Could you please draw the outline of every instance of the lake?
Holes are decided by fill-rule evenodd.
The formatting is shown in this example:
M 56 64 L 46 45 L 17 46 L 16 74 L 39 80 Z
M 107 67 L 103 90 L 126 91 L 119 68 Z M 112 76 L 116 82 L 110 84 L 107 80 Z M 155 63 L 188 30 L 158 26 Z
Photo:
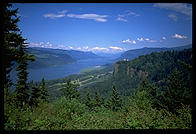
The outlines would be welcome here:
M 28 77 L 28 81 L 32 80 L 36 81 L 40 81 L 44 76 L 45 80 L 50 80 L 54 79 L 61 78 L 68 76 L 68 75 L 80 73 L 80 72 L 82 69 L 91 67 L 100 66 L 105 64 L 115 62 L 107 58 L 94 58 L 96 59 L 92 59 L 78 60 L 77 62 L 70 64 L 66 64 L 66 65 L 50 67 L 46 68 L 34 69 L 28 69 L 29 74 Z

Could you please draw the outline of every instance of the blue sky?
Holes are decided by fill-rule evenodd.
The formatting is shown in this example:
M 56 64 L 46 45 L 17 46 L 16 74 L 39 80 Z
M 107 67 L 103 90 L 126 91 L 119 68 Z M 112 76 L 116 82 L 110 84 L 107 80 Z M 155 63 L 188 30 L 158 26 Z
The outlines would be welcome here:
M 173 4 L 165 3 L 30 3 L 23 4 L 18 2 L 17 4 L 13 4 L 13 8 L 19 8 L 19 14 L 20 18 L 19 27 L 21 29 L 23 37 L 27 39 L 27 41 L 31 47 L 45 47 L 50 48 L 71 49 L 85 51 L 112 53 L 122 52 L 127 50 L 148 47 L 173 47 L 186 45 L 192 43 L 192 5 L 184 3 L 171 3 Z

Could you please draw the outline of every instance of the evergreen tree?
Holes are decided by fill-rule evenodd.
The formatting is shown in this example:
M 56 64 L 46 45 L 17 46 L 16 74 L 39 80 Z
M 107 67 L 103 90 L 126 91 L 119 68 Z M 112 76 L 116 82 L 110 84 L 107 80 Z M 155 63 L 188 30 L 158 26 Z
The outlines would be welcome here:
M 143 77 L 141 83 L 139 85 L 138 90 L 140 91 L 144 90 L 148 90 L 148 82 L 146 78 L 147 77 Z
M 65 97 L 69 99 L 70 101 L 72 98 L 76 98 L 79 99 L 80 97 L 80 95 L 77 89 L 78 85 L 74 83 L 72 83 L 70 79 L 66 82 L 66 84 L 62 86 L 62 89 L 60 89 L 63 93 Z
M 2 76 L 3 76 L 2 80 L 2 84 L 11 84 L 10 78 L 9 77 L 9 73 L 12 69 L 11 66 L 13 65 L 13 61 L 16 61 L 15 53 L 15 49 L 16 49 L 18 45 L 17 43 L 20 36 L 17 32 L 19 31 L 19 29 L 17 25 L 17 23 L 19 20 L 19 18 L 16 18 L 18 10 L 19 9 L 12 10 L 8 9 L 13 5 L 4 2 L 0 4 L 1 6 L 1 14 L 0 12 L 1 18 L 1 28 L 2 41 L 0 46 L 1 48 L 1 54 L 2 54 L 1 58 Z
M 1 65 L 2 69 L 2 76 L 3 76 L 2 80 L 2 84 L 11 84 L 10 76 L 9 74 L 12 69 L 12 65 L 17 62 L 18 62 L 19 58 L 21 58 L 18 54 L 21 54 L 21 46 L 24 46 L 24 41 L 26 41 L 22 38 L 20 30 L 18 27 L 17 23 L 19 22 L 19 17 L 17 17 L 18 9 L 12 10 L 10 8 L 12 5 L 5 2 L 1 3 L 1 21 L 2 31 L 1 29 L 2 35 L 2 39 L 1 52 L 2 56 L 1 61 L 2 61 Z M 28 58 L 25 60 L 30 60 L 28 59 L 29 57 L 31 61 L 33 57 L 29 55 L 22 57 Z
M 89 108 L 89 110 L 92 110 L 93 106 L 93 103 L 91 97 L 90 89 L 89 88 L 86 95 L 86 99 L 85 103 Z
M 188 86 L 187 89 L 183 83 L 181 73 L 176 69 L 175 68 L 173 72 L 168 78 L 168 83 L 166 87 L 165 87 L 166 89 L 161 99 L 162 103 L 166 109 L 167 109 L 172 112 L 176 112 L 175 111 L 181 104 L 181 103 L 190 105 L 191 103 L 192 98 L 191 96 L 191 92 L 192 91 L 188 90 Z
M 97 107 L 101 106 L 101 101 L 102 101 L 100 96 L 97 90 L 95 92 L 94 102 L 94 106 Z
M 32 106 L 37 106 L 39 102 L 40 104 L 41 101 L 41 95 L 42 97 L 41 92 L 41 87 L 39 86 L 33 86 L 32 89 L 33 89 L 31 98 L 30 102 Z
M 114 111 L 116 111 L 122 109 L 122 100 L 117 91 L 116 87 L 114 85 L 113 88 L 112 93 L 108 101 L 107 102 L 106 107 L 107 107 L 113 110 Z
M 18 72 L 18 82 L 16 86 L 17 94 L 17 99 L 19 102 L 19 106 L 21 106 L 26 103 L 28 102 L 28 96 L 29 98 L 28 92 L 28 88 L 26 83 L 27 77 L 28 74 L 26 70 L 27 68 L 27 61 L 30 60 L 34 60 L 33 56 L 26 53 L 25 48 L 24 42 L 25 40 L 22 36 L 20 30 L 17 25 L 19 21 L 19 17 L 17 17 L 18 9 L 12 10 L 8 9 L 13 5 L 6 3 L 2 3 L 1 6 L 1 13 L 2 33 L 3 41 L 1 46 L 2 62 L 2 72 L 3 76 L 2 81 L 4 87 L 6 84 L 11 85 L 11 82 L 9 74 L 12 69 L 12 65 L 15 63 L 19 63 L 16 69 Z
M 21 45 L 19 47 L 19 51 L 17 57 L 19 58 L 17 59 L 18 65 L 16 69 L 18 72 L 17 77 L 18 75 L 18 81 L 16 87 L 17 95 L 17 99 L 19 103 L 19 106 L 21 106 L 28 103 L 29 97 L 29 87 L 27 85 L 27 78 L 28 74 L 27 69 L 27 60 L 35 60 L 32 57 L 26 54 L 25 47 L 22 43 Z M 21 41 L 22 39 L 21 43 L 25 41 L 21 36 Z
M 49 95 L 45 85 L 45 80 L 46 79 L 42 78 L 41 92 L 41 98 L 42 100 L 47 102 L 48 100 Z

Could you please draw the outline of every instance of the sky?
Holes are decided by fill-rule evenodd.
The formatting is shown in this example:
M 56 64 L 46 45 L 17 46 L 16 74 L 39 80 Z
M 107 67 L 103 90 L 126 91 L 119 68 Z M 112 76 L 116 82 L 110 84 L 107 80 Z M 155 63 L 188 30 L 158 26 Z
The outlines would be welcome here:
M 23 3 L 14 3 L 12 7 L 13 9 L 18 8 L 18 16 L 20 16 L 20 21 L 18 24 L 23 36 L 30 47 L 38 47 L 60 49 L 70 49 L 84 51 L 91 51 L 95 53 L 103 52 L 106 53 L 115 53 L 146 47 L 174 47 L 192 44 L 192 4 L 182 3 Z

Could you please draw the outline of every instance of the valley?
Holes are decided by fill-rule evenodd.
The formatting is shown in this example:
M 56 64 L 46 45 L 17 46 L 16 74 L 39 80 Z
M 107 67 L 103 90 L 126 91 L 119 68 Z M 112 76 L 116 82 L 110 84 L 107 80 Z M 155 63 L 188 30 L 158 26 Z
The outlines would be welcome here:
M 186 3 L 76 3 L 10 3 L 5 1 L 0 4 L 1 8 L 2 35 L 1 46 L 2 89 L 3 108 L 3 120 L 2 124 L 3 132 L 10 131 L 33 130 L 63 130 L 67 131 L 74 130 L 97 130 L 105 131 L 112 130 L 131 130 L 145 129 L 149 130 L 154 129 L 181 129 L 186 133 L 192 132 L 193 126 L 193 114 L 194 110 L 193 99 L 193 58 L 194 60 L 192 37 L 192 3 Z

